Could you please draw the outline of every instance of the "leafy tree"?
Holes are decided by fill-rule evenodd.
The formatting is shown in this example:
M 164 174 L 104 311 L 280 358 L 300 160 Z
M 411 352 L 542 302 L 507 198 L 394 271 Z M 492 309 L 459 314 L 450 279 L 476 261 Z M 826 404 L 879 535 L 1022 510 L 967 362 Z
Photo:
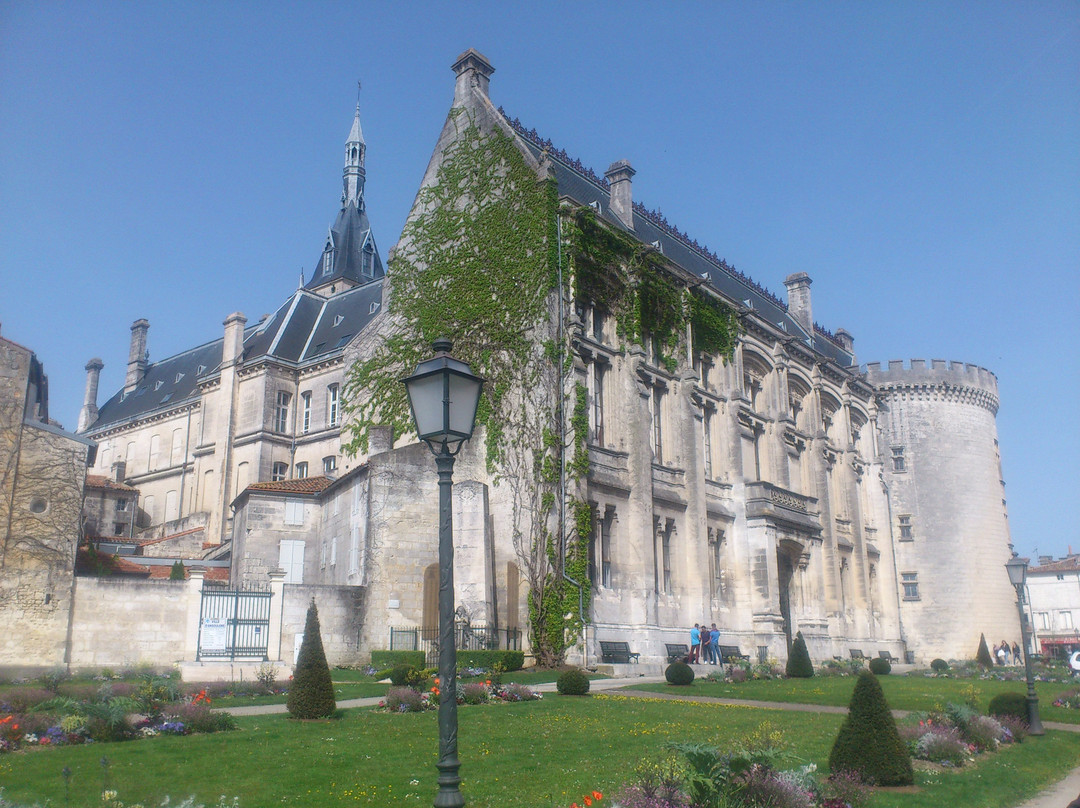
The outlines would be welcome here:
M 990 653 L 985 639 L 985 635 L 981 633 L 976 659 L 979 666 L 988 669 L 994 666 L 993 658 Z
M 793 641 L 786 666 L 786 676 L 794 678 L 811 678 L 814 674 L 813 666 L 803 637 L 800 630 Z
M 287 709 L 294 718 L 309 719 L 331 717 L 337 709 L 330 672 L 322 643 L 317 608 L 313 598 L 307 612 L 303 639 L 287 700 Z
M 868 670 L 859 674 L 850 703 L 848 715 L 843 724 L 829 756 L 829 767 L 834 772 L 849 770 L 855 772 L 865 781 L 883 786 L 911 785 L 914 781 L 910 753 L 899 735 L 895 722 L 876 676 Z

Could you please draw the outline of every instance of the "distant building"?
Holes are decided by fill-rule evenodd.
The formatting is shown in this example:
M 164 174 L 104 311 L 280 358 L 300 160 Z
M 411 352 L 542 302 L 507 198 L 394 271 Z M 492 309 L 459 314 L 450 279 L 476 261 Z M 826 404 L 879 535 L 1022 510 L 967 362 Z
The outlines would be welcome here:
M 1080 650 L 1080 554 L 1070 554 L 1063 558 L 1055 560 L 1050 557 L 1041 557 L 1037 566 L 1029 567 L 1026 580 L 1029 597 L 1029 604 L 1026 611 L 1031 616 L 1034 651 L 1050 657 L 1067 658 L 1072 651 Z

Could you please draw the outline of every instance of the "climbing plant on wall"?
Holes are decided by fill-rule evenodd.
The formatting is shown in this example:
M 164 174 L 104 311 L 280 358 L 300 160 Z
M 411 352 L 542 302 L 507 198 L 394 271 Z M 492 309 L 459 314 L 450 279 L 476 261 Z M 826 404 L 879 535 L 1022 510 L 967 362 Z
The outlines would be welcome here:
M 350 368 L 345 385 L 345 409 L 350 415 L 348 452 L 366 451 L 370 426 L 390 424 L 396 436 L 413 430 L 402 378 L 430 353 L 431 341 L 443 335 L 454 340 L 454 354 L 487 380 L 478 412 L 488 470 L 496 484 L 508 487 L 513 511 L 510 529 L 520 568 L 528 581 L 529 631 L 533 650 L 541 664 L 561 664 L 568 646 L 576 642 L 591 601 L 587 548 L 592 529 L 592 509 L 580 494 L 588 471 L 588 396 L 585 387 L 568 383 L 570 336 L 558 316 L 576 296 L 613 313 L 623 339 L 640 343 L 646 332 L 658 342 L 672 371 L 688 322 L 695 328 L 694 348 L 728 354 L 736 333 L 732 312 L 713 298 L 687 289 L 658 252 L 598 221 L 590 209 L 560 208 L 554 181 L 540 178 L 509 136 L 497 129 L 485 133 L 464 109 L 454 109 L 448 122 L 458 130 L 443 150 L 434 181 L 423 186 L 389 267 L 387 321 L 378 343 Z M 559 246 L 559 217 L 566 254 Z

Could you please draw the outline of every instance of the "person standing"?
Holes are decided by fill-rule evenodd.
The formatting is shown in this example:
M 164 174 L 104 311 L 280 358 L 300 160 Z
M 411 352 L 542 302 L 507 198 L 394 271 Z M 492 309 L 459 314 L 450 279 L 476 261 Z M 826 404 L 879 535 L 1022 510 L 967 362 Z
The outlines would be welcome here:
M 691 640 L 691 645 L 689 657 L 689 663 L 693 664 L 698 662 L 700 653 L 701 634 L 700 625 L 696 622 L 690 632 Z
M 1021 651 L 1020 647 L 1018 643 L 1014 642 L 1012 647 L 1013 661 L 1013 665 L 1021 665 Z
M 712 665 L 722 664 L 723 660 L 720 653 L 718 641 L 719 639 L 719 631 L 715 623 L 712 623 L 709 635 Z

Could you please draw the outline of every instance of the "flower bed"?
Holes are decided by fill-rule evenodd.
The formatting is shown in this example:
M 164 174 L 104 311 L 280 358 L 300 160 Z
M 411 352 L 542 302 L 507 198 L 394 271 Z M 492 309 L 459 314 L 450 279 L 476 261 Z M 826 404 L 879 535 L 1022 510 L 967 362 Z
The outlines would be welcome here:
M 541 694 L 524 685 L 514 684 L 501 685 L 487 680 L 481 683 L 457 683 L 457 703 L 474 705 L 500 701 L 505 702 L 514 702 L 538 700 L 542 698 Z M 379 704 L 379 709 L 395 713 L 418 712 L 438 708 L 440 696 L 439 680 L 435 678 L 435 684 L 429 690 L 423 691 L 410 687 L 391 687 Z
M 995 751 L 1003 745 L 1021 741 L 1027 735 L 1027 726 L 1023 721 L 1010 717 L 995 717 L 980 715 L 969 705 L 949 703 L 942 711 L 910 715 L 898 728 L 914 759 L 926 761 L 947 768 L 960 767 L 972 761 L 977 755 Z

